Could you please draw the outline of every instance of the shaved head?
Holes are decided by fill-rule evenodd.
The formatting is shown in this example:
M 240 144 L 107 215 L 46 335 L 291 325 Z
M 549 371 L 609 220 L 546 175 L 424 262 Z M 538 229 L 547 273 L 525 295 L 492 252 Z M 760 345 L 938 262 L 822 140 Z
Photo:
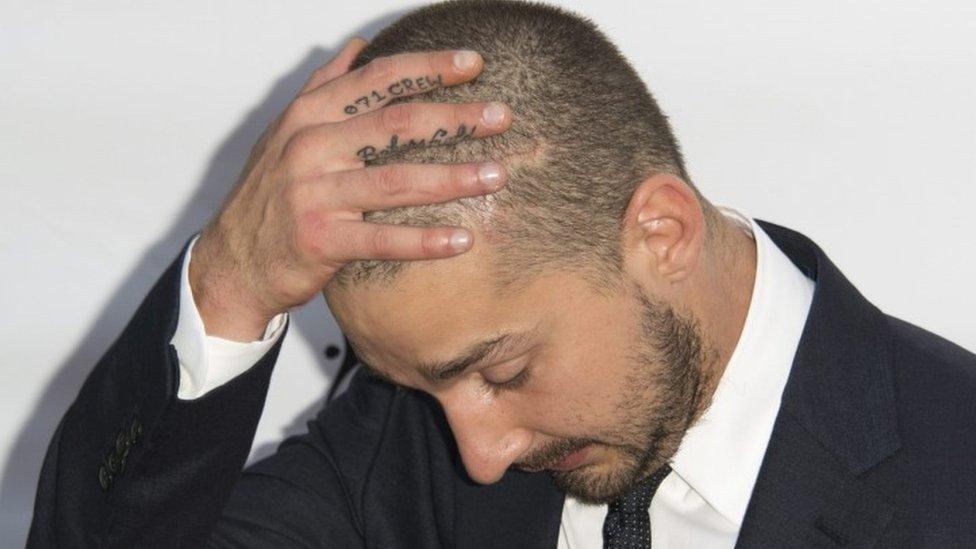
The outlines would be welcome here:
M 407 162 L 502 162 L 510 172 L 507 187 L 489 195 L 461 198 L 445 203 L 404 207 L 363 213 L 365 221 L 425 227 L 447 225 L 469 227 L 493 248 L 490 278 L 496 293 L 519 291 L 532 278 L 548 271 L 576 271 L 601 293 L 621 290 L 620 230 L 623 213 L 636 186 L 649 176 L 663 171 L 681 178 L 697 193 L 686 172 L 680 149 L 666 118 L 636 72 L 601 31 L 590 20 L 560 8 L 539 3 L 492 0 L 456 0 L 425 6 L 409 13 L 379 32 L 354 61 L 352 68 L 361 67 L 376 58 L 404 52 L 461 49 L 476 50 L 484 59 L 484 70 L 474 81 L 408 97 L 396 97 L 389 103 L 498 101 L 508 104 L 515 118 L 508 132 L 482 139 L 452 139 L 470 128 L 445 128 L 438 145 L 385 150 L 378 146 L 362 155 L 367 165 Z M 326 290 L 356 284 L 391 284 L 403 270 L 429 261 L 372 260 L 351 261 L 336 273 Z M 395 75 L 396 85 L 432 86 L 437 75 Z M 704 207 L 709 204 L 698 194 Z

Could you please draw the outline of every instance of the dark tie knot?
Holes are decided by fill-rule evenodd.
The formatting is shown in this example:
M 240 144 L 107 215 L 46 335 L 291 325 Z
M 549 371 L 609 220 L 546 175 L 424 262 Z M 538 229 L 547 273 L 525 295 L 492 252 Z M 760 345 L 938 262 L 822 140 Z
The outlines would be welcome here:
M 634 548 L 649 548 L 651 538 L 649 513 L 648 509 L 655 492 L 665 477 L 671 472 L 670 464 L 665 464 L 659 470 L 642 480 L 625 494 L 609 504 L 603 530 L 604 536 L 604 547 L 613 549 Z
M 629 491 L 625 494 L 610 504 L 610 512 L 618 512 L 627 514 L 642 513 L 646 513 L 653 497 L 660 484 L 666 476 L 670 473 L 671 469 L 670 464 L 665 464 L 662 468 L 642 480 Z

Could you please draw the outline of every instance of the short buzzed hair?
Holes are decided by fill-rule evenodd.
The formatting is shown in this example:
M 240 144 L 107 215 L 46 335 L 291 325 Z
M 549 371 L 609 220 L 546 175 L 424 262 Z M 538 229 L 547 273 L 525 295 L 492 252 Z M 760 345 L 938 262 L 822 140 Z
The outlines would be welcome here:
M 678 143 L 665 116 L 634 69 L 593 22 L 577 14 L 544 3 L 506 0 L 450 0 L 413 10 L 379 32 L 351 65 L 354 70 L 376 58 L 404 52 L 455 49 L 472 49 L 482 54 L 485 69 L 472 81 L 408 97 L 396 97 L 389 103 L 498 101 L 506 103 L 514 113 L 512 126 L 501 134 L 479 139 L 462 139 L 448 145 L 398 148 L 385 155 L 364 155 L 366 166 L 404 162 L 464 162 L 499 161 L 510 171 L 507 186 L 485 196 L 464 197 L 444 203 L 402 207 L 364 213 L 364 221 L 424 227 L 448 225 L 473 226 L 491 236 L 491 278 L 496 292 L 519 292 L 537 275 L 554 272 L 575 272 L 595 291 L 604 295 L 622 289 L 623 264 L 621 241 L 624 214 L 635 188 L 649 176 L 667 171 L 688 183 L 705 209 L 707 225 L 711 225 L 711 207 L 688 177 Z M 411 264 L 432 261 L 357 260 L 344 265 L 329 282 L 336 285 L 390 283 Z

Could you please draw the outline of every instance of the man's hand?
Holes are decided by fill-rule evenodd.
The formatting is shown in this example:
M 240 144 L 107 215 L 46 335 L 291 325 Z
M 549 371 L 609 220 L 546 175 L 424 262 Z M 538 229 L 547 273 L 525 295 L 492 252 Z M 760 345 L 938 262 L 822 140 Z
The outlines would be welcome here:
M 503 186 L 507 173 L 498 164 L 404 164 L 364 167 L 366 161 L 423 139 L 426 145 L 489 136 L 505 131 L 511 124 L 511 110 L 500 104 L 407 103 L 383 107 L 390 99 L 471 80 L 484 68 L 479 54 L 454 51 L 407 53 L 379 58 L 350 73 L 349 66 L 367 42 L 355 37 L 328 63 L 315 71 L 297 96 L 258 140 L 234 190 L 196 242 L 189 267 L 190 284 L 208 334 L 239 341 L 258 340 L 271 317 L 310 300 L 343 264 L 358 259 L 392 259 L 409 260 L 439 258 L 463 253 L 471 246 L 471 232 L 447 227 L 424 228 L 365 223 L 361 212 L 437 202 L 492 192 Z M 458 230 L 467 240 L 457 238 Z

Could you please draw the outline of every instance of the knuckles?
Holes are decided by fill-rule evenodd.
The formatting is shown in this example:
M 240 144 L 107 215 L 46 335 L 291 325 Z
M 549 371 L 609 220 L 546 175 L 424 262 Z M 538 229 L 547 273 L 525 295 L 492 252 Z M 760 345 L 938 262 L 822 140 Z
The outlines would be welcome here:
M 314 96 L 307 92 L 298 95 L 286 108 L 284 113 L 283 120 L 284 124 L 288 127 L 298 127 L 302 126 L 304 121 L 307 120 L 313 108 Z
M 372 60 L 363 67 L 361 74 L 362 78 L 368 82 L 373 83 L 382 83 L 394 76 L 395 68 L 393 59 L 389 57 L 380 57 Z
M 467 185 L 463 184 L 469 177 L 470 167 L 459 165 L 450 165 L 440 178 L 435 179 L 436 183 L 435 190 L 436 194 L 444 196 L 450 196 L 454 193 L 466 191 Z M 475 173 L 474 178 L 478 177 Z
M 417 116 L 415 105 L 407 104 L 398 104 L 385 107 L 380 111 L 380 121 L 382 128 L 396 134 L 404 132 L 411 128 Z
M 317 151 L 323 151 L 326 145 L 324 137 L 318 132 L 308 128 L 297 131 L 288 138 L 282 150 L 282 158 L 286 164 L 292 165 L 301 159 L 311 157 Z
M 388 165 L 381 168 L 377 171 L 375 176 L 376 186 L 379 191 L 387 195 L 395 196 L 405 193 L 411 189 L 411 182 L 409 181 L 407 171 L 404 167 L 396 165 Z
M 329 81 L 332 74 L 333 62 L 331 61 L 314 69 L 309 79 L 309 83 L 317 83 L 320 85 Z
M 441 256 L 446 248 L 448 240 L 442 231 L 434 229 L 423 230 L 421 241 L 421 247 L 422 251 L 426 256 L 431 257 Z
M 393 250 L 394 240 L 393 230 L 385 226 L 380 226 L 372 232 L 369 238 L 369 246 L 376 256 L 385 258 L 390 256 Z
M 287 183 L 282 193 L 282 198 L 290 215 L 295 218 L 299 218 L 302 212 L 312 204 L 312 197 L 311 195 L 312 189 L 310 184 L 299 180 Z
M 421 239 L 421 248 L 423 253 L 428 256 L 435 256 L 439 247 L 437 243 L 438 239 L 433 235 L 431 231 L 425 231 Z
M 296 212 L 295 223 L 293 231 L 293 243 L 296 250 L 301 256 L 317 258 L 324 257 L 323 241 L 324 235 L 330 234 L 328 219 L 325 215 L 306 205 L 300 212 Z

